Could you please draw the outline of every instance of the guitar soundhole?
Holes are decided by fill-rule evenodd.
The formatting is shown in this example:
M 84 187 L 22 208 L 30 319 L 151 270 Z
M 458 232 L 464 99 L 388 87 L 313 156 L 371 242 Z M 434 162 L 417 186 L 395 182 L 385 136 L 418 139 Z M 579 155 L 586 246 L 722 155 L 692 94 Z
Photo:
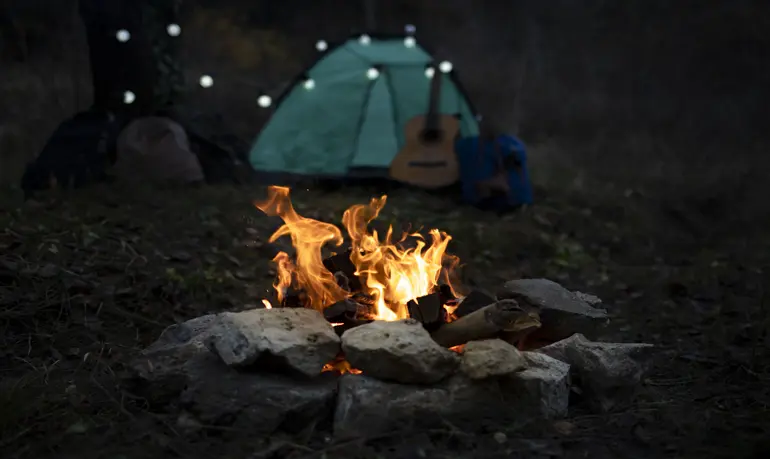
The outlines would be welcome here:
M 439 129 L 424 129 L 421 133 L 421 141 L 428 143 L 432 143 L 439 142 L 442 138 L 442 131 Z
M 411 161 L 407 164 L 412 167 L 427 168 L 440 168 L 447 167 L 448 164 L 447 161 Z

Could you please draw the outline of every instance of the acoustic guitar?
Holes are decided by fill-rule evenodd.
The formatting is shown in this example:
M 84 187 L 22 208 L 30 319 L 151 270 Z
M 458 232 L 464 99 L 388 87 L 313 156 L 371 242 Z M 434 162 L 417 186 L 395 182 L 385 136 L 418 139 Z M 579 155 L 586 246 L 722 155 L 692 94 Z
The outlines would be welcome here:
M 456 116 L 439 114 L 439 105 L 443 75 L 437 71 L 432 79 L 427 113 L 410 119 L 405 126 L 405 143 L 390 165 L 390 176 L 395 180 L 424 188 L 438 188 L 454 184 L 459 178 L 459 166 L 455 151 L 455 141 L 460 129 L 460 121 Z

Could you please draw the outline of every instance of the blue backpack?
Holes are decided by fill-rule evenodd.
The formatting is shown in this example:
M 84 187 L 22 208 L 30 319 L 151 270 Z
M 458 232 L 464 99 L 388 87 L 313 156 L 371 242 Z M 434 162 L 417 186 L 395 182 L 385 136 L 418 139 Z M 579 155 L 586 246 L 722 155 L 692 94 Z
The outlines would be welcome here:
M 497 136 L 494 141 L 484 140 L 477 136 L 461 138 L 456 141 L 455 147 L 460 167 L 460 177 L 463 199 L 466 203 L 482 208 L 498 210 L 506 210 L 533 203 L 533 194 L 531 182 L 528 174 L 526 148 L 520 140 L 510 135 Z

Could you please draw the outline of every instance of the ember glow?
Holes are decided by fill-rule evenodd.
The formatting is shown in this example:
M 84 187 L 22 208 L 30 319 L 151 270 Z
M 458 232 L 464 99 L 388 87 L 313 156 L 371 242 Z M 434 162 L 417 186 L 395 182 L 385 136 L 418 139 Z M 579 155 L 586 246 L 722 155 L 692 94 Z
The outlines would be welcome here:
M 377 217 L 385 204 L 387 196 L 374 198 L 367 204 L 354 205 L 344 212 L 342 219 L 351 248 L 351 261 L 356 268 L 356 275 L 363 286 L 363 291 L 374 300 L 373 318 L 380 320 L 396 320 L 408 317 L 407 302 L 433 292 L 440 282 L 451 286 L 450 279 L 451 270 L 457 265 L 457 258 L 445 252 L 452 237 L 436 229 L 430 230 L 430 244 L 418 233 L 410 234 L 417 239 L 415 248 L 402 248 L 399 241 L 394 241 L 391 227 L 384 236 L 368 229 L 368 224 Z M 279 301 L 283 301 L 289 288 L 301 289 L 307 296 L 307 306 L 320 311 L 336 302 L 349 297 L 350 293 L 339 286 L 334 276 L 323 264 L 322 248 L 328 244 L 341 248 L 345 240 L 338 226 L 299 216 L 290 202 L 290 188 L 271 186 L 265 201 L 255 205 L 268 216 L 280 216 L 285 223 L 270 237 L 270 243 L 283 236 L 290 236 L 297 255 L 292 259 L 286 252 L 279 252 L 273 260 L 278 270 L 274 285 Z

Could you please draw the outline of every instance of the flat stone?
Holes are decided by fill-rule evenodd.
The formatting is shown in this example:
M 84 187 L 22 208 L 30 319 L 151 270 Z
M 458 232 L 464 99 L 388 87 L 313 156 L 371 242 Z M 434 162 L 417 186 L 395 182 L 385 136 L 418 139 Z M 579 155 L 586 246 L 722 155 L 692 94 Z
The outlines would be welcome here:
M 342 348 L 346 358 L 351 365 L 365 374 L 382 380 L 406 383 L 436 383 L 453 373 L 459 367 L 460 359 L 457 354 L 437 344 L 419 322 L 412 318 L 398 321 L 376 321 L 345 331 L 342 336 Z
M 643 378 L 649 369 L 653 349 L 653 344 L 637 343 L 616 343 L 594 342 L 579 333 L 566 339 L 541 348 L 535 351 L 570 364 L 575 383 L 579 385 L 587 402 L 595 411 L 606 412 L 628 404 L 632 401 L 642 383 Z
M 524 357 L 514 346 L 500 339 L 490 339 L 488 340 L 472 341 L 466 344 L 462 354 L 460 370 L 471 379 L 478 380 L 507 375 L 526 369 L 528 365 Z
M 608 323 L 609 317 L 606 310 L 592 307 L 585 299 L 587 294 L 576 294 L 566 289 L 559 284 L 547 279 L 522 279 L 506 282 L 498 295 L 499 299 L 514 299 L 538 310 L 541 322 L 541 327 L 530 335 L 530 339 L 554 342 L 567 338 L 575 333 L 580 333 L 590 336 L 595 336 L 601 328 Z
M 319 375 L 324 365 L 336 357 L 340 349 L 340 340 L 329 323 L 324 318 L 322 314 L 314 310 L 303 308 L 274 308 L 270 309 L 256 309 L 238 312 L 221 313 L 219 332 L 211 336 L 207 341 L 207 345 L 229 366 L 238 367 L 252 366 L 262 364 L 296 372 L 311 377 Z

